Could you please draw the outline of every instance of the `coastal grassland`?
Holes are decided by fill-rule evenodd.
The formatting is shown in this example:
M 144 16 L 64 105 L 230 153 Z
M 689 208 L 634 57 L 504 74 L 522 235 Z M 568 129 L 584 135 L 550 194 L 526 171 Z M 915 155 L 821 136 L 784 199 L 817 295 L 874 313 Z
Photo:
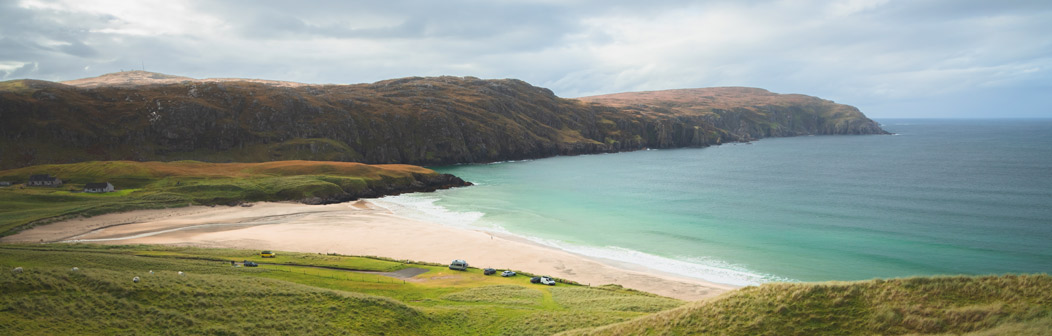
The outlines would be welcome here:
M 0 334 L 227 334 L 231 335 L 290 334 L 483 335 L 547 335 L 576 328 L 600 326 L 644 316 L 650 312 L 680 306 L 682 301 L 622 289 L 616 286 L 597 288 L 565 284 L 552 287 L 529 283 L 529 277 L 484 276 L 479 268 L 455 272 L 443 266 L 373 258 L 286 252 L 278 251 L 278 258 L 259 259 L 258 251 L 155 246 L 110 246 L 83 244 L 49 244 L 41 245 L 0 245 Z M 420 268 L 427 272 L 407 279 L 394 278 L 381 273 L 353 272 L 349 270 L 389 272 L 407 268 Z M 269 263 L 254 268 L 230 266 L 230 261 L 253 260 Z M 23 267 L 24 273 L 12 273 L 13 267 Z M 131 281 L 136 275 L 142 279 L 138 284 Z
M 597 328 L 571 331 L 564 335 L 869 335 L 935 334 L 998 335 L 1052 335 L 1052 276 L 1042 275 L 923 277 L 853 282 L 802 283 L 777 283 L 739 289 L 715 298 L 694 303 L 627 322 Z
M 369 165 L 357 163 L 318 161 L 277 161 L 261 163 L 208 163 L 193 161 L 161 162 L 94 161 L 70 164 L 43 165 L 0 171 L 0 181 L 23 183 L 33 174 L 49 174 L 62 179 L 65 184 L 59 188 L 11 186 L 0 188 L 0 236 L 9 235 L 33 225 L 79 216 L 89 216 L 121 211 L 175 207 L 195 204 L 210 205 L 231 205 L 243 202 L 343 198 L 356 198 L 360 196 L 376 196 L 388 191 L 408 190 L 423 176 L 438 175 L 429 169 L 406 165 Z M 85 184 L 93 182 L 110 182 L 119 190 L 113 193 L 93 194 L 80 192 Z

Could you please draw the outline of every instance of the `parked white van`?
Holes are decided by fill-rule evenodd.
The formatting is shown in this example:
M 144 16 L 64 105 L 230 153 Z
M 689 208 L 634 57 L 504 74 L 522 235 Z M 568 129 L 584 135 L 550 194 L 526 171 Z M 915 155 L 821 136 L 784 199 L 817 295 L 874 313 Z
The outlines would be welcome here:
M 449 264 L 449 269 L 454 270 L 464 270 L 468 267 L 468 263 L 464 260 L 457 259 L 457 260 L 452 261 L 450 265 Z

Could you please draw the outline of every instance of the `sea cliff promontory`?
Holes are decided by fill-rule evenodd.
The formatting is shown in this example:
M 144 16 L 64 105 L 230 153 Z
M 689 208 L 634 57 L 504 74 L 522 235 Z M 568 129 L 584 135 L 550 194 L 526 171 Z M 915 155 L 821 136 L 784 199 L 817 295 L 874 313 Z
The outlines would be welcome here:
M 656 148 L 698 147 L 777 136 L 885 133 L 879 126 L 855 108 L 810 96 L 777 94 L 755 88 L 716 88 L 630 93 L 572 99 L 557 97 L 552 91 L 513 79 L 486 80 L 470 77 L 414 77 L 351 85 L 318 85 L 246 79 L 196 79 L 137 71 L 129 71 L 62 83 L 33 80 L 0 81 L 0 169 L 52 163 L 67 163 L 98 160 L 169 161 L 189 159 L 213 162 L 262 162 L 278 160 L 314 160 L 429 165 L 484 162 Z

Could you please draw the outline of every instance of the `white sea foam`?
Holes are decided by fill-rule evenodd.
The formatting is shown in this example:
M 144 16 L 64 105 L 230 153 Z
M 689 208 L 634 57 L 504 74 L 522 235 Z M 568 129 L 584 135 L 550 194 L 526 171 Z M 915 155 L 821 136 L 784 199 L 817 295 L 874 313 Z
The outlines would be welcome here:
M 453 227 L 472 229 L 479 229 L 481 228 L 473 225 L 485 214 L 480 212 L 459 212 L 451 211 L 444 207 L 434 204 L 439 198 L 432 196 L 423 196 L 420 194 L 404 194 L 396 196 L 387 196 L 382 198 L 371 200 L 371 202 L 400 216 L 413 219 L 436 223 Z
M 531 159 L 524 159 L 520 160 L 511 160 L 499 161 L 487 163 L 487 164 L 491 165 L 495 164 L 514 163 L 521 162 L 525 162 L 534 161 Z
M 535 237 L 523 237 L 534 242 L 553 247 L 577 254 L 592 258 L 611 260 L 644 267 L 665 273 L 712 282 L 741 286 L 756 285 L 766 282 L 777 281 L 793 281 L 790 279 L 754 273 L 744 268 L 711 258 L 687 257 L 669 258 L 646 253 L 635 250 L 614 246 L 597 247 L 572 244 L 560 241 L 543 239 Z
M 616 246 L 607 246 L 603 247 L 574 244 L 558 240 L 527 236 L 511 232 L 498 223 L 482 220 L 484 213 L 475 211 L 465 212 L 457 212 L 436 204 L 439 198 L 435 196 L 419 194 L 396 195 L 373 200 L 373 203 L 403 217 L 431 222 L 452 227 L 512 235 L 540 244 L 587 257 L 630 264 L 665 273 L 719 283 L 742 286 L 759 284 L 774 281 L 794 281 L 791 279 L 756 273 L 737 265 L 733 265 L 713 258 L 681 256 L 672 258 L 665 257 Z

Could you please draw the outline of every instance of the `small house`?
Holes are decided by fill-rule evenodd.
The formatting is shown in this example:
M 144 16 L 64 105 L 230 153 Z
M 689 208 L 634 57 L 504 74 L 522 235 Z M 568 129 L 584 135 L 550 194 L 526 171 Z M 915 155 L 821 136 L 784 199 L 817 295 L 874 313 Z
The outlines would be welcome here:
M 7 181 L 0 181 L 0 186 L 10 186 L 11 184 L 11 182 Z
M 56 177 L 53 177 L 48 174 L 40 174 L 36 175 L 31 175 L 28 182 L 25 184 L 28 186 L 46 186 L 57 187 L 63 184 L 62 180 Z
M 101 183 L 87 183 L 84 188 L 84 192 L 91 193 L 95 193 L 114 192 L 114 186 L 108 182 L 103 182 Z

